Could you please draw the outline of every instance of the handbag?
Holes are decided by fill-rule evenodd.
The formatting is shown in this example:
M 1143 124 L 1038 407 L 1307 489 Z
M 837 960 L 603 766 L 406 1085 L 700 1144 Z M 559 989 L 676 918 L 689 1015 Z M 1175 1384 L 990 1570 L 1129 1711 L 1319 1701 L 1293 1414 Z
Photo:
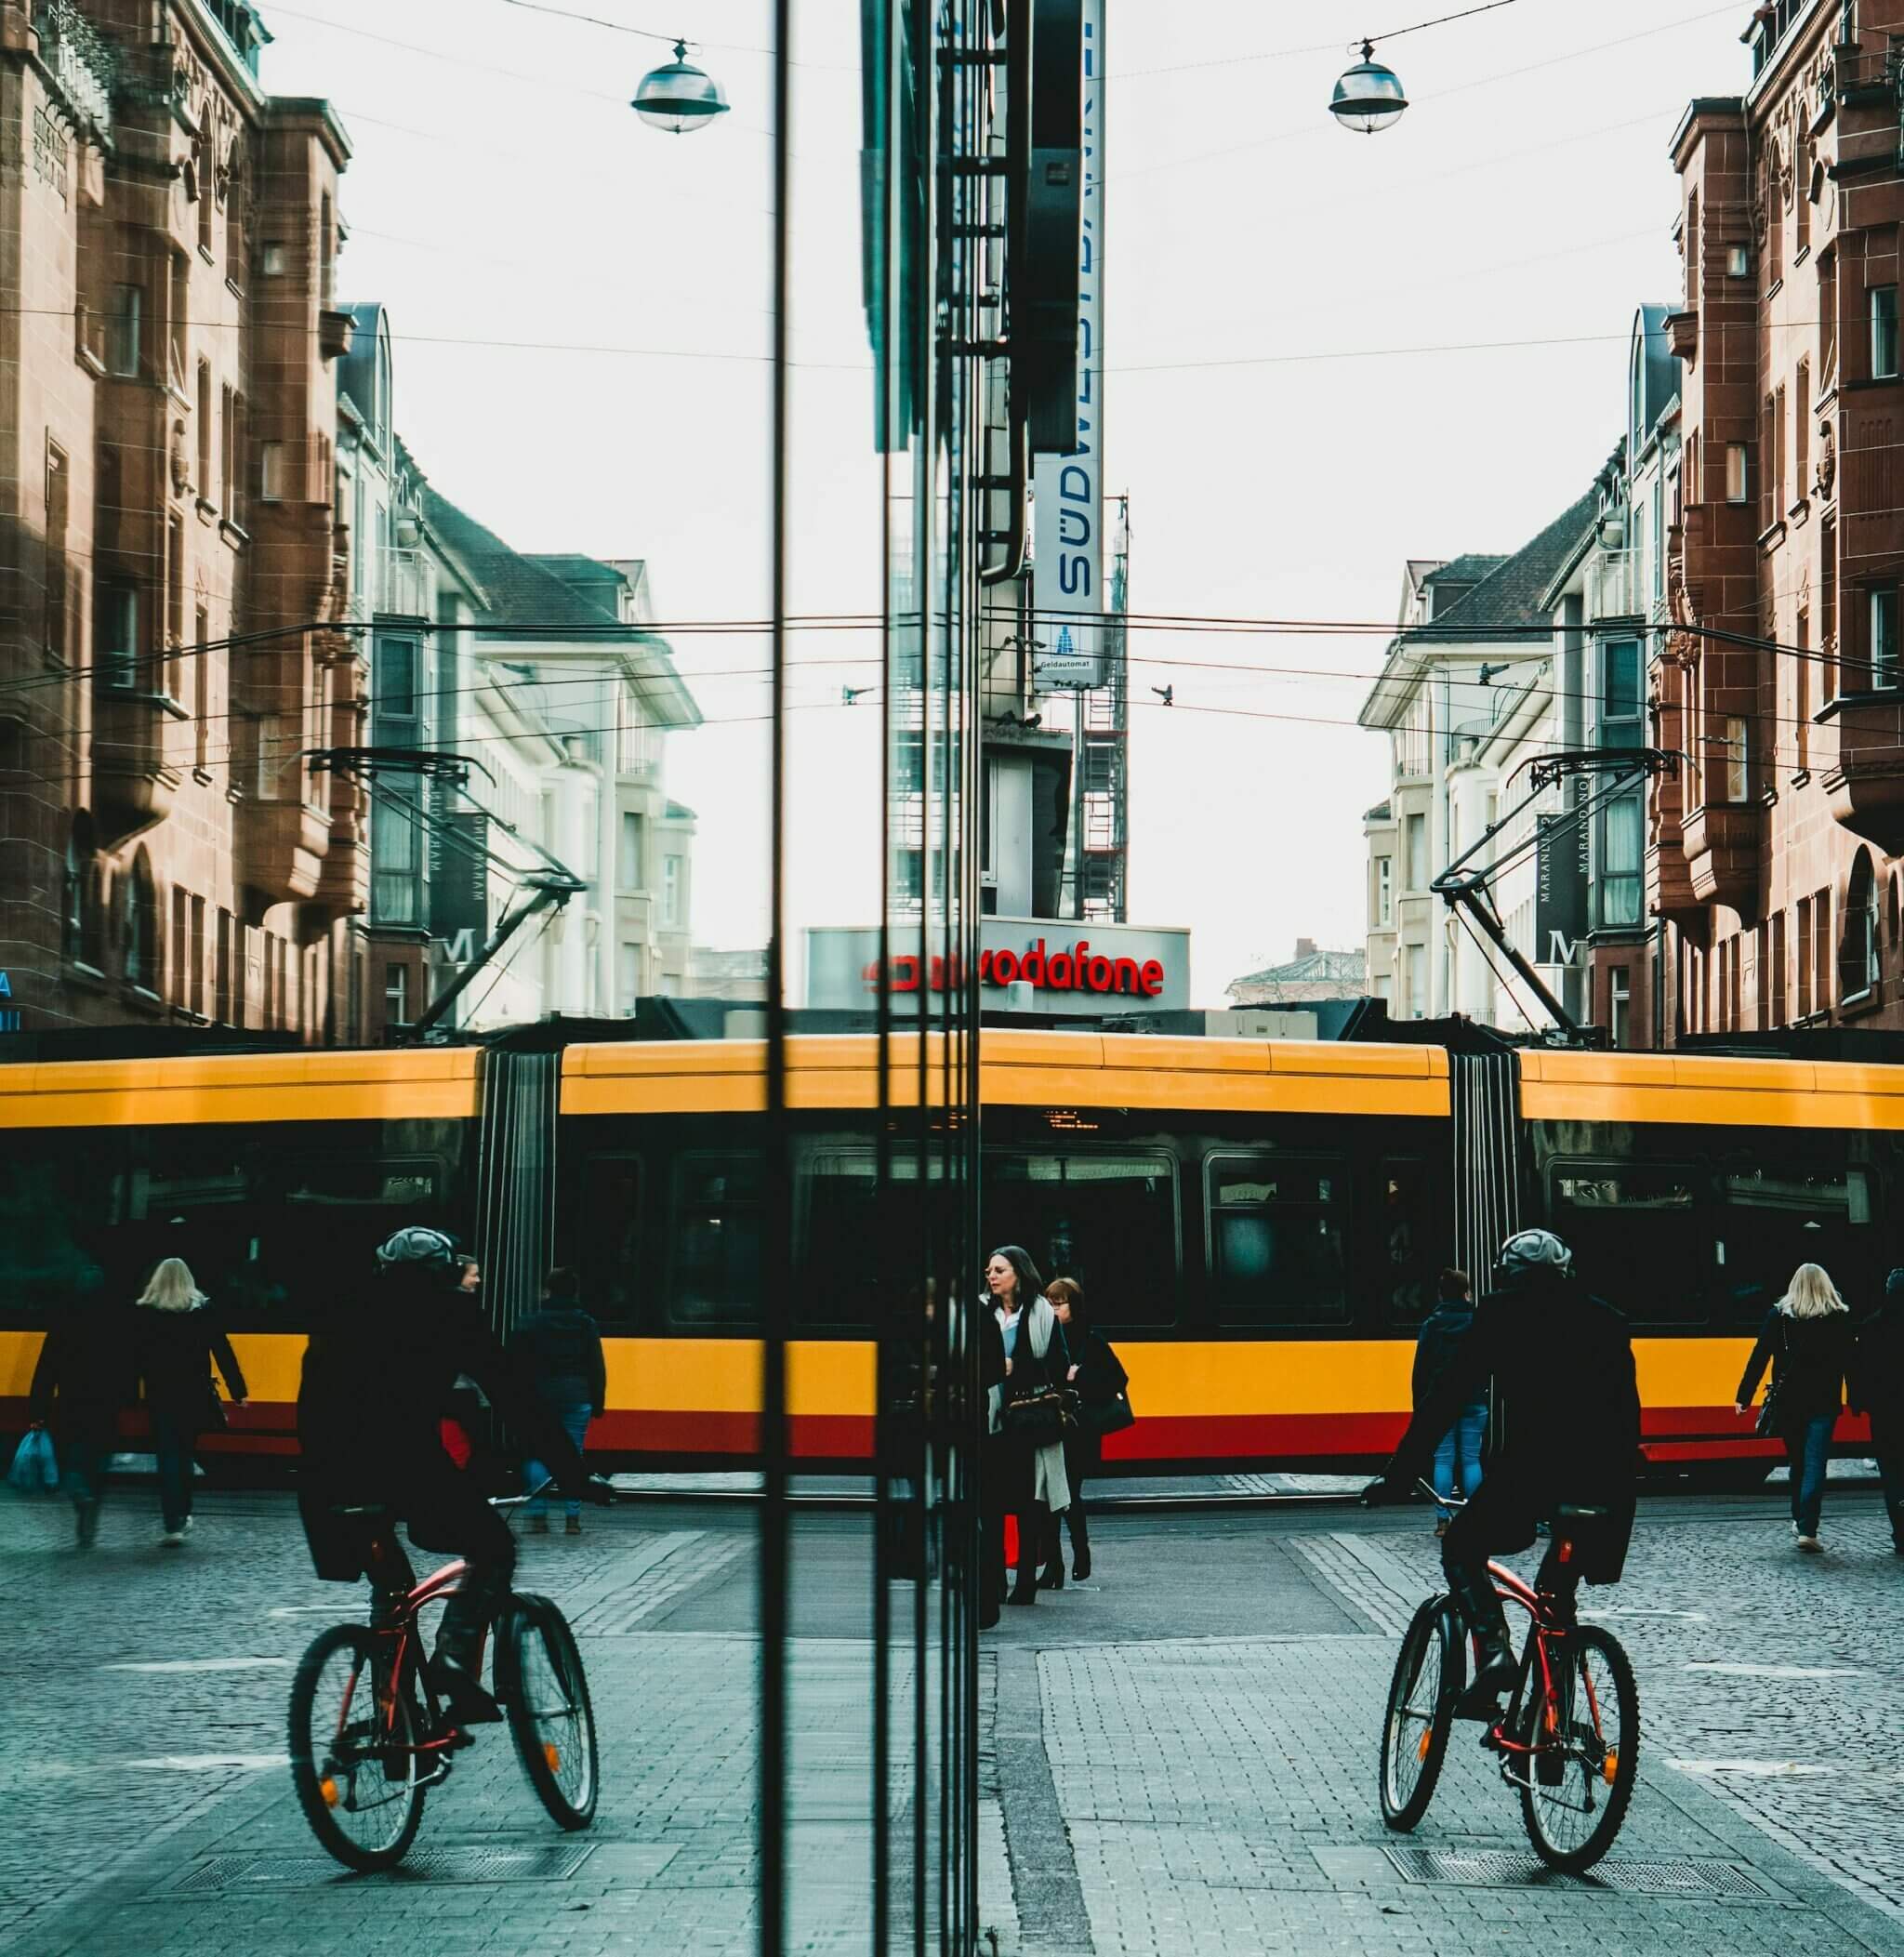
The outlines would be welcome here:
M 1042 1446 L 1063 1438 L 1066 1431 L 1078 1422 L 1076 1396 L 1069 1389 L 1048 1385 L 1005 1402 L 1002 1417 L 1005 1432 L 1012 1437 Z
M 1760 1437 L 1772 1437 L 1778 1429 L 1777 1410 L 1783 1380 L 1776 1374 L 1767 1386 L 1754 1429 L 1755 1435 Z M 1785 1328 L 1780 1326 L 1780 1364 L 1789 1357 L 1789 1343 Z
M 226 1430 L 229 1425 L 229 1418 L 216 1381 L 208 1376 L 206 1382 L 205 1409 L 200 1432 L 218 1432 Z
M 51 1435 L 43 1428 L 34 1428 L 25 1435 L 17 1450 L 8 1474 L 8 1484 L 20 1493 L 29 1494 L 53 1491 L 59 1485 L 59 1472 Z
M 1087 1431 L 1104 1436 L 1124 1430 L 1134 1423 L 1135 1417 L 1126 1392 L 1120 1392 L 1110 1399 L 1084 1403 L 1081 1411 L 1081 1422 Z

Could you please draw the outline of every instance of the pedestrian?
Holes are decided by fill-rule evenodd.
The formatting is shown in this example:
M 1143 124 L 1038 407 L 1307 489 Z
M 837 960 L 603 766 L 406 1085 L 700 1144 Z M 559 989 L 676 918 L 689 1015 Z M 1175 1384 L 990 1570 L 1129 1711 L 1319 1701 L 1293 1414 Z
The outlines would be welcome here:
M 1057 1422 L 1051 1398 L 1063 1390 L 1070 1362 L 1064 1335 L 1029 1253 L 1016 1245 L 995 1250 L 986 1264 L 985 1283 L 1005 1353 L 998 1464 L 1002 1507 L 1017 1516 L 1017 1580 L 1006 1602 L 1015 1606 L 1030 1606 L 1038 1601 L 1038 1557 L 1044 1537 L 1044 1518 L 1067 1509 L 1070 1501 L 1061 1426 Z M 999 1531 L 998 1579 L 1002 1588 L 1003 1531 Z
M 1450 1266 L 1439 1274 L 1436 1304 L 1420 1328 L 1412 1377 L 1412 1402 L 1417 1410 L 1428 1403 L 1471 1328 L 1474 1314 L 1469 1273 Z M 1488 1428 L 1488 1403 L 1485 1396 L 1462 1408 L 1451 1428 L 1438 1439 L 1433 1457 L 1432 1478 L 1437 1501 L 1435 1536 L 1446 1536 L 1452 1518 L 1452 1499 L 1473 1500 L 1483 1479 L 1482 1457 Z
M 182 1547 L 192 1525 L 192 1481 L 197 1438 L 209 1426 L 223 1427 L 225 1417 L 211 1370 L 214 1361 L 233 1404 L 245 1405 L 248 1392 L 233 1351 L 183 1260 L 169 1256 L 159 1263 L 136 1304 L 134 1343 L 136 1365 L 143 1381 L 157 1468 L 164 1548 Z
M 1904 1267 L 1890 1272 L 1882 1303 L 1859 1329 L 1851 1378 L 1853 1409 L 1868 1413 L 1895 1553 L 1904 1557 Z
M 53 1321 L 44 1341 L 29 1390 L 29 1425 L 51 1430 L 61 1486 L 73 1504 L 76 1548 L 90 1549 L 96 1540 L 101 1498 L 120 1410 L 133 1396 L 128 1332 L 123 1309 L 83 1296 Z
M 1003 1429 L 1002 1411 L 1006 1375 L 1006 1358 L 1002 1336 L 995 1310 L 986 1305 L 975 1314 L 984 1410 L 979 1474 L 980 1515 L 979 1629 L 990 1629 L 999 1621 L 1005 1570 L 1004 1528 L 1008 1492 L 1008 1451 Z
M 1091 1555 L 1082 1493 L 1084 1479 L 1102 1471 L 1102 1443 L 1109 1408 L 1125 1395 L 1129 1375 L 1108 1343 L 1091 1331 L 1080 1285 L 1068 1277 L 1056 1277 L 1050 1282 L 1045 1291 L 1062 1332 L 1071 1360 L 1066 1376 L 1079 1401 L 1079 1421 L 1065 1432 L 1063 1448 L 1071 1505 L 1064 1512 L 1068 1525 L 1074 1558 L 1072 1577 L 1081 1582 L 1091 1575 Z M 1041 1588 L 1061 1589 L 1065 1581 L 1057 1516 L 1052 1516 L 1048 1525 Z
M 547 1273 L 540 1308 L 522 1323 L 509 1342 L 538 1397 L 554 1414 L 578 1453 L 582 1453 L 589 1421 L 606 1402 L 604 1351 L 596 1320 L 581 1306 L 579 1276 L 572 1269 L 558 1267 Z M 548 1533 L 547 1498 L 538 1492 L 527 1506 L 530 1530 Z M 523 1467 L 525 1487 L 536 1490 L 551 1477 L 542 1461 L 532 1460 Z M 573 1496 L 567 1499 L 565 1534 L 580 1535 L 580 1501 Z
M 1848 1307 L 1825 1271 L 1814 1263 L 1797 1268 L 1783 1297 L 1767 1312 L 1735 1395 L 1735 1413 L 1744 1415 L 1769 1361 L 1773 1371 L 1767 1396 L 1769 1429 L 1783 1442 L 1790 1468 L 1792 1525 L 1800 1552 L 1818 1554 L 1823 1547 L 1818 1535 L 1831 1435 L 1843 1404 L 1845 1380 L 1851 1364 L 1855 1335 Z

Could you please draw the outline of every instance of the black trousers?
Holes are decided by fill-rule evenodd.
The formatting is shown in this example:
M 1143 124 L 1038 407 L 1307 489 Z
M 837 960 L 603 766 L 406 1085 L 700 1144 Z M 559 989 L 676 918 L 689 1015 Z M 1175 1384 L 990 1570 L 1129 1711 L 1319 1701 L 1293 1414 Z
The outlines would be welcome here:
M 1473 1633 L 1506 1633 L 1505 1612 L 1486 1568 L 1491 1556 L 1524 1550 L 1535 1540 L 1538 1510 L 1522 1490 L 1486 1479 L 1478 1492 L 1457 1513 L 1441 1540 L 1443 1564 L 1450 1590 Z M 1535 1589 L 1555 1595 L 1563 1618 L 1571 1618 L 1582 1572 L 1578 1562 L 1560 1565 L 1551 1540 L 1535 1580 Z

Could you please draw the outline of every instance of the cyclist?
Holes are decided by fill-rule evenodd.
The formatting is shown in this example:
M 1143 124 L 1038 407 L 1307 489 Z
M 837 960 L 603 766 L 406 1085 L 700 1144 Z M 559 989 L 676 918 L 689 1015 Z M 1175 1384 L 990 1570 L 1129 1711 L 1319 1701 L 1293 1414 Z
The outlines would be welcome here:
M 515 1558 L 514 1538 L 474 1479 L 457 1469 L 443 1447 L 438 1421 L 459 1374 L 476 1381 L 534 1458 L 545 1462 L 564 1492 L 602 1502 L 611 1499 L 607 1484 L 590 1480 L 576 1448 L 495 1337 L 475 1304 L 481 1271 L 447 1233 L 414 1225 L 396 1232 L 377 1252 L 377 1281 L 361 1295 L 341 1302 L 312 1336 L 306 1354 L 298 1403 L 301 1516 L 319 1577 L 347 1582 L 367 1575 L 373 1586 L 373 1623 L 416 1580 L 393 1529 L 401 1519 L 416 1547 L 464 1555 L 469 1568 L 445 1609 L 428 1676 L 458 1718 L 473 1722 L 501 1717 L 480 1678 L 483 1638 L 490 1620 L 509 1593 Z
M 1495 1391 L 1494 1452 L 1480 1489 L 1456 1515 L 1441 1542 L 1449 1591 L 1476 1643 L 1476 1677 L 1456 1706 L 1457 1717 L 1492 1719 L 1517 1673 L 1502 1604 L 1487 1571 L 1489 1555 L 1526 1549 L 1561 1506 L 1593 1510 L 1551 1540 L 1535 1588 L 1553 1596 L 1562 1623 L 1571 1623 L 1578 1583 L 1618 1581 L 1633 1526 L 1640 1411 L 1630 1338 L 1621 1315 L 1573 1280 L 1571 1250 L 1549 1230 L 1532 1228 L 1511 1236 L 1499 1251 L 1497 1287 L 1486 1296 L 1427 1399 L 1419 1407 L 1383 1476 L 1364 1491 L 1370 1501 L 1406 1499 L 1461 1408 Z

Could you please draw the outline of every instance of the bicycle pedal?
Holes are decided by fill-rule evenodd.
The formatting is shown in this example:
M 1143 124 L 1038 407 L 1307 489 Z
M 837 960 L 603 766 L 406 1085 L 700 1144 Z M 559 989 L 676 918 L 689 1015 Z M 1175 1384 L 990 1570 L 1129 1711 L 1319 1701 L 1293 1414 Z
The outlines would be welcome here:
M 458 1751 L 475 1744 L 475 1735 L 466 1728 L 456 1728 L 445 1738 L 444 1752 Z

